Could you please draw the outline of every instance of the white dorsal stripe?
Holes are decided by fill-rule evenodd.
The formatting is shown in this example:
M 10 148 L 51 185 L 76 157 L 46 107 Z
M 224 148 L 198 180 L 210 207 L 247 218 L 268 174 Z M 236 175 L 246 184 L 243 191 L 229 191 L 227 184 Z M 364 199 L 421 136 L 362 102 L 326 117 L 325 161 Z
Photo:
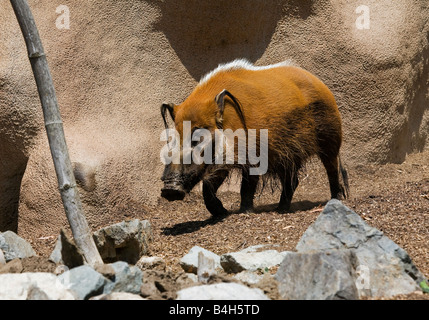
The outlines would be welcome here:
M 219 64 L 217 68 L 211 71 L 201 78 L 199 84 L 204 84 L 215 75 L 220 72 L 225 71 L 241 69 L 252 70 L 254 71 L 270 69 L 279 67 L 288 66 L 294 65 L 291 60 L 287 60 L 279 63 L 266 66 L 256 66 L 246 59 L 237 59 L 231 62 L 223 64 Z

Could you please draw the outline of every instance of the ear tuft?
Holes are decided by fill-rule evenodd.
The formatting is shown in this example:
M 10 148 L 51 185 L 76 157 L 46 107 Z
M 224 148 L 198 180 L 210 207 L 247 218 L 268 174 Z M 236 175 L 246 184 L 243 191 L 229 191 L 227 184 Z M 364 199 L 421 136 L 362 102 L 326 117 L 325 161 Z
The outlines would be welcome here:
M 226 96 L 230 98 L 232 102 L 232 106 L 233 106 L 243 125 L 243 127 L 247 132 L 247 127 L 245 121 L 241 105 L 237 98 L 228 91 L 228 90 L 225 89 L 219 93 L 215 98 L 215 100 L 218 106 L 219 110 L 219 116 L 216 120 L 219 129 L 222 129 L 223 125 L 223 116 L 225 108 L 225 98 Z
M 170 115 L 174 122 L 175 119 L 174 114 L 174 109 L 175 105 L 171 103 L 163 103 L 161 106 L 161 113 L 164 123 L 166 129 L 168 129 L 168 126 L 166 118 L 166 112 L 168 109 L 168 111 Z

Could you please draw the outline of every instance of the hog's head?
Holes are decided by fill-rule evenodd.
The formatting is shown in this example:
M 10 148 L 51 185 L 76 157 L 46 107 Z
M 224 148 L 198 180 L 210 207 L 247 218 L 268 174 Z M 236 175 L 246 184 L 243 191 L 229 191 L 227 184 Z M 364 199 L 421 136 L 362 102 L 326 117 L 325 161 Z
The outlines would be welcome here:
M 216 129 L 222 129 L 225 106 L 231 105 L 235 111 L 243 125 L 245 126 L 242 110 L 239 102 L 230 92 L 224 90 L 216 96 L 206 100 L 202 99 L 188 99 L 180 105 L 168 104 L 164 103 L 161 107 L 161 114 L 163 118 L 167 134 L 172 139 L 163 150 L 168 152 L 170 158 L 166 162 L 162 178 L 164 185 L 161 191 L 161 196 L 170 201 L 181 200 L 192 190 L 195 185 L 199 182 L 216 166 L 214 157 L 215 157 L 215 135 Z M 168 129 L 167 121 L 167 110 L 175 124 L 175 130 Z

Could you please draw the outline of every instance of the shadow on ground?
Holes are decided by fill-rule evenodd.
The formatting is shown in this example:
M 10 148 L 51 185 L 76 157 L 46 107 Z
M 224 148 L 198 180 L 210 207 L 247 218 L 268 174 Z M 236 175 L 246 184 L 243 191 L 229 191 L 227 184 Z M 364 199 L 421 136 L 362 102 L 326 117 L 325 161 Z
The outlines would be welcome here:
M 167 227 L 162 229 L 162 235 L 172 235 L 174 236 L 191 233 L 195 232 L 209 225 L 214 225 L 218 223 L 223 221 L 230 215 L 237 214 L 244 214 L 237 209 L 232 211 L 228 215 L 219 217 L 211 217 L 205 220 L 197 221 L 192 221 L 182 222 L 175 225 L 171 227 Z M 318 201 L 316 202 L 304 200 L 291 203 L 291 208 L 289 212 L 280 214 L 278 215 L 287 214 L 294 214 L 295 212 L 312 210 L 312 209 L 321 207 L 327 203 Z M 247 214 L 259 214 L 267 212 L 273 212 L 277 210 L 278 203 L 273 203 L 271 204 L 256 206 L 252 212 Z

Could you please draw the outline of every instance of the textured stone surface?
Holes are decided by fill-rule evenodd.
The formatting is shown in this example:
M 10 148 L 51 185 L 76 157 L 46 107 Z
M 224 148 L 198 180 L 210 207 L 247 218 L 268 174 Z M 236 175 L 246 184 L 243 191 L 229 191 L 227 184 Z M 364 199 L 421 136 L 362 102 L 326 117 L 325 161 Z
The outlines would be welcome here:
M 35 256 L 36 254 L 31 245 L 27 241 L 20 237 L 12 231 L 7 231 L 0 234 L 0 248 L 3 252 L 5 262 L 10 261 L 16 258 L 25 258 Z
M 103 288 L 107 280 L 103 275 L 97 272 L 92 268 L 85 265 L 70 270 L 65 272 L 58 277 L 59 281 L 68 289 L 73 292 L 76 297 L 81 300 L 85 300 L 91 297 L 99 294 L 103 292 Z
M 359 267 L 359 272 L 365 272 L 361 276 L 366 279 L 359 291 L 360 296 L 387 297 L 399 294 L 404 294 L 419 290 L 418 283 L 424 279 L 423 275 L 417 269 L 406 252 L 390 239 L 383 235 L 381 231 L 366 224 L 362 218 L 357 214 L 337 200 L 331 200 L 317 219 L 306 231 L 295 248 L 301 253 L 337 249 L 351 249 L 357 257 L 356 267 Z
M 296 253 L 292 252 L 287 255 L 281 264 L 275 278 L 279 282 L 278 289 L 280 295 L 283 299 L 292 300 L 351 300 L 358 299 L 359 295 L 355 283 L 356 278 L 354 272 L 356 258 L 351 250 L 337 250 L 335 251 L 329 251 L 310 253 Z
M 197 274 L 198 268 L 198 255 L 201 251 L 207 257 L 213 259 L 215 262 L 215 269 L 219 269 L 221 268 L 220 261 L 220 257 L 214 253 L 198 246 L 195 246 L 190 249 L 190 251 L 180 260 L 180 264 L 182 268 L 185 272 Z
M 74 268 L 83 265 L 85 260 L 82 254 L 78 249 L 71 238 L 70 240 L 62 228 L 60 234 L 57 239 L 56 244 L 49 258 L 49 260 L 57 264 L 62 264 L 70 268 Z
M 24 273 L 22 274 L 6 274 L 0 275 L 0 300 L 75 300 L 75 296 L 60 282 L 54 274 L 46 273 Z
M 186 289 L 180 290 L 177 294 L 177 300 L 270 300 L 260 289 L 254 288 L 252 289 L 246 286 L 240 284 L 234 283 L 218 283 L 220 284 L 207 285 L 191 287 Z
M 266 268 L 270 268 L 279 265 L 287 254 L 287 252 L 279 252 L 275 250 L 267 250 L 257 251 L 261 248 L 251 247 L 238 252 L 228 253 L 221 256 L 221 260 L 220 262 L 224 270 L 228 273 L 238 273 L 245 270 L 252 271 L 263 270 Z
M 103 290 L 103 294 L 108 294 L 114 292 L 126 292 L 135 294 L 139 294 L 143 281 L 143 274 L 141 270 L 137 267 L 128 265 L 128 263 L 121 261 L 113 263 L 109 265 L 114 269 L 115 273 L 115 277 L 111 280 L 107 281 L 105 285 Z
M 15 273 L 21 273 L 23 270 L 23 266 L 21 260 L 22 259 L 17 258 L 10 261 L 6 264 L 2 266 L 0 264 L 0 274 Z
M 136 266 L 142 270 L 152 270 L 165 271 L 166 267 L 166 264 L 164 260 L 160 257 L 156 257 L 142 256 L 136 264 Z
M 6 262 L 3 251 L 2 250 L 1 248 L 0 250 L 0 267 L 5 264 L 6 264 Z
M 125 292 L 115 292 L 108 294 L 104 294 L 100 295 L 90 298 L 90 300 L 145 300 L 145 299 L 138 295 Z
M 241 272 L 236 274 L 232 277 L 235 279 L 248 284 L 255 284 L 262 280 L 264 276 L 265 275 L 261 275 L 254 272 L 248 271 L 243 271 Z
M 152 238 L 152 233 L 149 221 L 136 219 L 129 221 L 125 221 L 112 225 L 110 225 L 97 231 L 93 235 L 94 239 L 101 256 L 105 262 L 124 261 L 133 264 L 137 263 L 141 256 L 147 254 L 149 245 Z

